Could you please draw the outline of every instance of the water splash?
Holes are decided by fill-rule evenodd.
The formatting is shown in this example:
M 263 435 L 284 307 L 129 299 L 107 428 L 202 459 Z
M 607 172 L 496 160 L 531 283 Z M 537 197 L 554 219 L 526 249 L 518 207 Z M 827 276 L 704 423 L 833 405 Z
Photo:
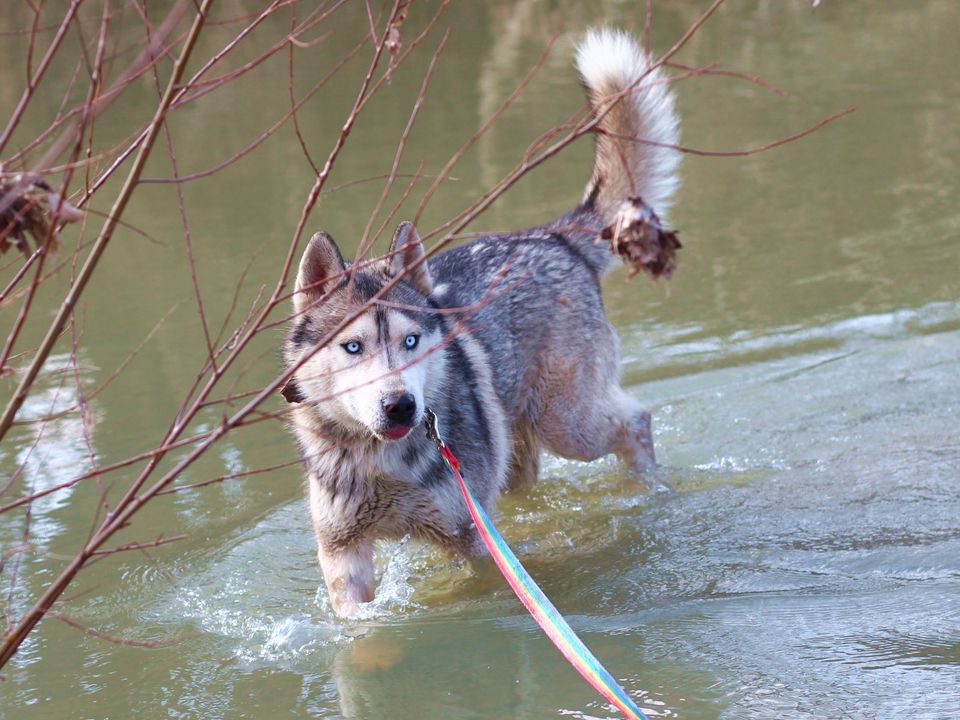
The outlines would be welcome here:
M 415 557 L 408 549 L 409 536 L 406 536 L 391 548 L 381 546 L 379 553 L 388 555 L 386 565 L 381 574 L 374 600 L 368 603 L 361 603 L 355 616 L 354 620 L 370 620 L 389 616 L 422 607 L 412 602 L 414 587 L 410 579 L 417 575 Z

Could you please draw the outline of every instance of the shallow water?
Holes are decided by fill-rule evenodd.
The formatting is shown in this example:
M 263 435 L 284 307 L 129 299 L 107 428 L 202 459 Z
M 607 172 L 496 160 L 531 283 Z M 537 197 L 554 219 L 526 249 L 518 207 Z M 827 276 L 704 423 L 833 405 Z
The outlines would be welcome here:
M 678 274 L 669 284 L 609 277 L 604 295 L 622 341 L 625 385 L 654 412 L 660 491 L 644 497 L 608 459 L 587 465 L 546 457 L 541 484 L 500 500 L 498 525 L 559 609 L 651 718 L 960 718 L 960 276 L 958 272 L 960 115 L 960 6 L 950 0 L 926 0 L 878 9 L 864 1 L 826 2 L 815 12 L 797 2 L 729 4 L 687 47 L 680 61 L 753 72 L 793 93 L 785 99 L 733 78 L 701 77 L 677 85 L 686 145 L 714 150 L 762 145 L 854 103 L 857 113 L 793 145 L 740 159 L 684 158 L 683 186 L 671 218 L 685 244 Z M 565 664 L 489 565 L 470 566 L 410 541 L 378 547 L 381 588 L 356 622 L 333 619 L 321 582 L 296 467 L 167 496 L 139 516 L 128 540 L 187 533 L 181 543 L 109 559 L 86 569 L 60 611 L 97 632 L 157 647 L 111 643 L 48 618 L 11 663 L 0 686 L 0 718 L 618 718 Z M 180 305 L 115 383 L 91 404 L 89 448 L 80 418 L 17 429 L 0 449 L 4 478 L 24 463 L 23 477 L 4 499 L 64 481 L 96 455 L 101 464 L 149 448 L 164 431 L 204 352 L 192 307 L 174 194 L 148 187 L 128 218 L 166 244 L 156 245 L 130 234 L 118 239 L 88 296 L 78 365 L 85 388 L 100 384 L 176 302 Z M 603 3 L 603 11 L 571 3 L 457 4 L 444 21 L 453 33 L 405 160 L 409 172 L 422 157 L 433 172 L 512 88 L 560 20 L 570 33 L 603 19 L 640 28 L 643 14 L 635 3 Z M 227 311 L 236 279 L 257 252 L 243 298 L 272 278 L 312 175 L 288 132 L 217 178 L 184 186 L 208 307 L 218 319 Z M 426 214 L 425 225 L 441 223 L 509 169 L 528 142 L 579 104 L 565 37 L 527 93 L 466 159 Z M 34 503 L 25 553 L 23 513 L 0 516 L 3 597 L 9 617 L 23 613 L 87 535 L 100 490 L 88 483 Z M 254 137 L 286 107 L 286 88 L 253 81 L 229 89 L 174 127 L 186 170 L 207 168 Z M 579 197 L 591 150 L 582 142 L 510 191 L 472 230 L 514 228 L 551 218 Z M 385 172 L 427 56 L 401 71 L 350 140 L 336 183 Z M 295 450 L 278 422 L 240 430 L 180 479 L 183 484 L 289 461 Z M 313 220 L 350 246 L 381 190 L 367 184 L 324 199 Z M 337 130 L 362 65 L 353 64 L 325 101 L 306 106 L 300 119 L 320 157 Z M 654 23 L 654 45 L 666 49 L 696 16 L 700 3 L 665 5 Z M 35 417 L 73 403 L 76 385 L 51 379 L 23 411 Z M 272 336 L 251 354 L 243 389 L 268 380 L 277 369 Z M 304 54 L 304 74 L 330 66 L 315 54 Z M 355 39 L 346 32 L 330 41 L 341 52 Z M 133 476 L 116 476 L 114 493 Z M 150 173 L 170 174 L 163 160 Z M 48 367 L 67 366 L 62 353 Z

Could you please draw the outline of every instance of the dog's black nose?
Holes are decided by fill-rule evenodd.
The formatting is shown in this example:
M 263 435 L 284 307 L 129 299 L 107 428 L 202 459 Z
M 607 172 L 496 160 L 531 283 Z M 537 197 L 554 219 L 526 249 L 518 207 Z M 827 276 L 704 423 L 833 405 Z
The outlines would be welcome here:
M 416 400 L 412 394 L 408 393 L 390 396 L 383 400 L 383 406 L 385 414 L 390 422 L 399 425 L 410 425 L 414 418 L 416 411 Z

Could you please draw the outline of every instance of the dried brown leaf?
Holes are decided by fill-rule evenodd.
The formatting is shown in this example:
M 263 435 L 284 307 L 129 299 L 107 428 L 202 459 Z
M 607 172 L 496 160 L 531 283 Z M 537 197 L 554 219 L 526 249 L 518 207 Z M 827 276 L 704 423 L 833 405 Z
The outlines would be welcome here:
M 56 250 L 58 239 L 56 227 L 50 227 L 54 222 L 58 225 L 78 221 L 84 217 L 84 212 L 65 200 L 61 203 L 59 195 L 45 181 L 26 182 L 19 176 L 14 176 L 11 182 L 0 181 L 0 199 L 5 199 L 10 194 L 14 194 L 12 201 L 3 203 L 7 207 L 0 215 L 0 254 L 4 253 L 14 245 L 27 255 L 29 251 L 25 236 L 30 235 L 38 248 L 46 243 L 48 250 Z
M 661 276 L 670 277 L 676 268 L 676 251 L 682 247 L 675 231 L 665 229 L 653 209 L 638 196 L 624 201 L 613 222 L 601 231 L 600 237 L 610 243 L 611 251 L 621 256 L 628 270 L 628 279 L 633 277 L 641 271 L 646 271 L 655 279 Z

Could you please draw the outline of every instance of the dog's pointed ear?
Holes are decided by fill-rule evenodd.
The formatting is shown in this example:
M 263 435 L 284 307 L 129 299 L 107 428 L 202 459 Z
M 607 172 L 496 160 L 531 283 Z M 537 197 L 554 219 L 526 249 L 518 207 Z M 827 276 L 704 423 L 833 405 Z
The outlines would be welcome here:
M 423 257 L 425 253 L 421 239 L 412 222 L 404 221 L 398 227 L 394 235 L 390 248 L 391 259 L 390 264 L 392 274 L 397 275 L 406 267 L 405 280 L 427 296 L 433 291 L 433 281 L 426 261 L 424 260 L 414 267 L 413 265 Z
M 345 265 L 343 258 L 333 238 L 325 232 L 317 232 L 309 241 L 300 261 L 293 298 L 294 309 L 299 314 L 307 309 L 320 297 L 342 281 Z

